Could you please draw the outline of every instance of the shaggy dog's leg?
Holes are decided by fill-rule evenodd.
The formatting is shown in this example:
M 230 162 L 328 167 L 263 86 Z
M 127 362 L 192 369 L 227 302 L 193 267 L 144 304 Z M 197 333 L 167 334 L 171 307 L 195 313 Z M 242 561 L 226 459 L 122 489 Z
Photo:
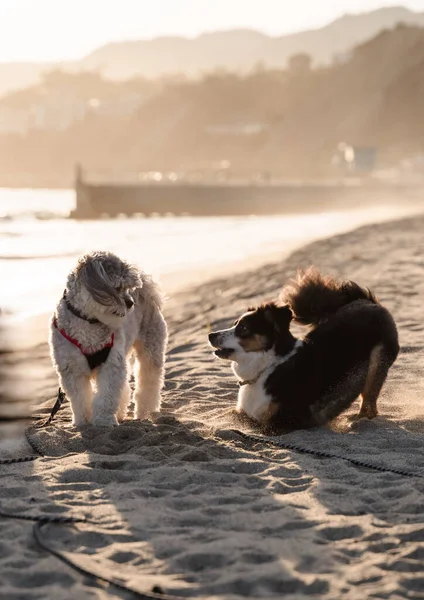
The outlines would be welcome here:
M 72 422 L 75 427 L 80 427 L 91 423 L 92 415 L 92 389 L 89 376 L 82 374 L 76 374 L 69 370 L 65 370 L 59 373 L 60 384 L 69 400 L 71 405 L 73 416 Z
M 128 407 L 131 397 L 131 389 L 128 380 L 126 380 L 122 391 L 119 407 L 118 413 L 117 417 L 119 422 L 123 421 L 127 415 L 127 411 Z
M 127 367 L 125 358 L 119 353 L 112 350 L 106 362 L 101 365 L 97 370 L 96 376 L 97 390 L 93 398 L 93 417 L 92 421 L 93 425 L 98 426 L 110 427 L 118 425 L 117 415 L 120 407 L 120 403 L 124 390 L 127 378 Z
M 55 327 L 51 327 L 49 340 L 52 359 L 58 375 L 59 383 L 70 402 L 73 416 L 72 422 L 74 426 L 79 427 L 90 424 L 92 417 L 92 399 L 93 393 L 91 383 L 91 372 L 86 359 L 79 350 L 70 344 Z
M 135 374 L 136 382 L 136 387 L 134 397 L 136 408 L 136 419 L 146 419 L 154 412 L 160 411 L 161 403 L 161 397 L 160 392 L 163 385 L 164 371 L 163 360 L 158 356 L 153 355 L 141 342 L 136 343 L 137 362 Z
M 164 372 L 165 352 L 167 340 L 167 330 L 165 322 L 159 311 L 150 322 L 149 330 L 140 332 L 140 337 L 136 340 L 134 346 L 136 354 L 137 364 L 135 375 L 136 385 L 134 399 L 136 406 L 136 419 L 146 419 L 154 412 L 160 411 L 161 405 L 161 390 L 163 386 L 164 378 Z

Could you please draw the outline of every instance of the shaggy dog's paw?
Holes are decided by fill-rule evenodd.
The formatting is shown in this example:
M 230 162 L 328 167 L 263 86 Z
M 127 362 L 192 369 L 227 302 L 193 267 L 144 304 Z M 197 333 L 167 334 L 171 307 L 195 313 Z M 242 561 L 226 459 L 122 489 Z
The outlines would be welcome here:
M 135 419 L 138 420 L 142 420 L 151 419 L 152 415 L 160 412 L 161 402 L 161 395 L 153 397 L 148 397 L 143 396 L 135 397 L 136 408 Z
M 123 411 L 120 410 L 117 415 L 117 419 L 120 424 L 127 416 L 127 410 Z
M 136 414 L 135 415 L 135 420 L 149 420 L 151 417 L 152 412 L 148 410 L 142 410 L 137 410 Z
M 87 427 L 91 425 L 91 420 L 86 417 L 83 417 L 79 418 L 73 417 L 72 424 L 76 429 L 82 429 Z
M 78 430 L 82 430 L 86 429 L 91 426 L 91 423 L 85 421 L 83 422 L 77 423 L 73 423 L 73 426 Z
M 118 421 L 115 415 L 110 415 L 100 414 L 102 415 L 97 415 L 93 416 L 92 424 L 97 427 L 106 427 L 110 428 L 118 426 Z

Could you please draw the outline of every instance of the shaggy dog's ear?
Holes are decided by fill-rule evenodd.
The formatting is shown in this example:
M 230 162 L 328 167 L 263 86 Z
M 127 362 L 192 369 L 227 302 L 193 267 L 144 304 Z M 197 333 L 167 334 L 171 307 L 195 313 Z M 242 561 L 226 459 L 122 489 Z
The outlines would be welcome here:
M 95 301 L 105 306 L 111 305 L 113 301 L 118 304 L 120 303 L 120 298 L 113 286 L 110 284 L 108 276 L 103 264 L 101 260 L 94 260 L 90 259 L 81 264 L 79 268 L 79 278 L 83 284 Z
M 273 303 L 269 303 L 264 306 L 264 314 L 267 321 L 271 323 L 278 334 L 281 334 L 288 331 L 293 317 L 292 311 L 290 309 L 288 305 L 278 306 Z

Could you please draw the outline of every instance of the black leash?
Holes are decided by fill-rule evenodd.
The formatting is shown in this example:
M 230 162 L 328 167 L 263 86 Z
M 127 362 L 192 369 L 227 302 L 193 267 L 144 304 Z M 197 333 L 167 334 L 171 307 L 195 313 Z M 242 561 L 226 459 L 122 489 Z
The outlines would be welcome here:
M 163 593 L 160 587 L 156 586 L 150 591 L 143 592 L 130 587 L 113 578 L 109 578 L 97 573 L 91 571 L 77 564 L 64 553 L 47 544 L 43 536 L 43 527 L 49 524 L 64 525 L 70 525 L 82 523 L 97 525 L 99 524 L 84 518 L 59 516 L 53 515 L 26 515 L 6 512 L 0 509 L 0 517 L 4 518 L 30 521 L 34 522 L 33 533 L 35 539 L 40 548 L 56 557 L 68 566 L 80 574 L 96 580 L 100 580 L 123 591 L 131 593 L 137 598 L 144 600 L 181 600 L 181 597 L 173 596 Z
M 48 552 L 60 560 L 65 564 L 83 576 L 102 581 L 122 591 L 133 594 L 137 598 L 144 600 L 182 600 L 182 596 L 174 596 L 168 595 L 162 592 L 160 586 L 154 586 L 152 591 L 143 592 L 126 585 L 113 578 L 109 578 L 105 576 L 87 569 L 76 563 L 65 554 L 49 545 L 43 540 L 42 533 L 42 527 L 48 523 L 44 522 L 36 522 L 33 528 L 33 533 L 36 541 L 42 549 Z
M 41 457 L 38 455 L 33 455 L 31 456 L 27 456 L 19 458 L 15 458 L 3 459 L 0 460 L 0 465 L 4 465 L 21 463 L 34 461 Z
M 31 426 L 35 429 L 43 428 L 49 426 L 53 420 L 56 414 L 61 408 L 63 404 L 66 400 L 66 395 L 59 386 L 56 401 L 51 411 L 50 416 L 46 420 Z
M 36 515 L 34 516 L 16 513 L 8 513 L 0 509 L 0 518 L 15 519 L 35 522 L 33 528 L 33 534 L 37 543 L 42 549 L 51 554 L 78 573 L 95 580 L 100 580 L 123 591 L 128 592 L 142 600 L 181 600 L 181 597 L 172 596 L 164 594 L 160 586 L 154 586 L 151 592 L 143 592 L 127 586 L 112 578 L 108 578 L 98 573 L 92 572 L 87 569 L 82 567 L 73 561 L 65 554 L 48 544 L 43 538 L 42 527 L 49 524 L 64 525 L 69 525 L 81 523 L 91 523 L 95 525 L 97 524 L 84 518 L 68 516 L 44 515 Z M 31 437 L 30 434 L 31 430 L 36 430 L 49 426 L 52 422 L 56 414 L 61 408 L 66 399 L 64 392 L 59 388 L 57 397 L 54 405 L 48 418 L 33 425 L 25 430 L 25 436 L 28 443 L 36 455 L 17 458 L 4 459 L 0 460 L 0 465 L 5 464 L 13 464 L 33 461 L 44 456 L 43 452 Z
M 325 451 L 313 449 L 281 440 L 281 438 L 277 439 L 255 434 L 246 433 L 236 429 L 230 429 L 235 433 L 248 440 L 274 446 L 288 450 L 313 456 L 323 458 L 339 459 L 344 460 L 354 465 L 382 472 L 386 472 L 413 478 L 415 477 L 424 478 L 424 473 L 415 473 L 410 471 L 377 465 L 366 461 Z
M 37 522 L 46 524 L 47 523 L 63 524 L 84 523 L 89 523 L 91 522 L 84 518 L 73 517 L 69 516 L 45 515 L 28 515 L 17 513 L 13 513 L 5 512 L 0 507 L 0 517 L 4 518 L 22 520 Z
M 127 586 L 119 581 L 89 570 L 76 563 L 66 554 L 49 545 L 43 537 L 43 527 L 49 524 L 66 526 L 81 523 L 97 525 L 87 519 L 69 516 L 37 515 L 33 516 L 6 512 L 0 509 L 0 517 L 4 518 L 25 520 L 34 522 L 33 529 L 33 535 L 40 548 L 54 556 L 76 572 L 91 579 L 102 581 L 122 591 L 129 593 L 142 600 L 181 600 L 181 597 L 164 594 L 159 586 L 155 586 L 151 591 L 143 592 Z M 321 458 L 342 459 L 353 465 L 378 471 L 391 473 L 412 478 L 414 477 L 423 478 L 424 474 L 398 469 L 381 466 L 365 461 L 320 450 L 316 450 L 267 436 L 246 433 L 233 428 L 232 431 L 246 440 L 280 448 Z M 31 429 L 36 430 L 50 425 L 67 398 L 59 387 L 57 398 L 49 417 L 45 420 L 37 423 L 25 431 L 26 438 L 36 455 L 15 459 L 6 459 L 0 460 L 0 464 L 11 464 L 32 461 L 44 456 L 43 452 L 31 438 L 30 433 Z
M 357 466 L 366 468 L 381 472 L 387 472 L 402 476 L 424 478 L 424 473 L 415 473 L 410 471 L 377 465 L 366 461 L 321 450 L 312 449 L 296 444 L 284 441 L 280 438 L 278 439 L 260 435 L 247 433 L 237 429 L 230 429 L 243 438 L 251 441 L 282 448 L 287 450 L 322 458 L 340 459 Z M 35 424 L 25 430 L 25 436 L 28 443 L 34 451 L 36 455 L 17 458 L 4 459 L 0 460 L 0 465 L 5 464 L 13 464 L 33 461 L 45 455 L 42 451 L 30 436 L 31 429 L 40 429 L 49 426 L 52 422 L 55 416 L 66 400 L 66 395 L 59 386 L 57 397 L 48 419 Z

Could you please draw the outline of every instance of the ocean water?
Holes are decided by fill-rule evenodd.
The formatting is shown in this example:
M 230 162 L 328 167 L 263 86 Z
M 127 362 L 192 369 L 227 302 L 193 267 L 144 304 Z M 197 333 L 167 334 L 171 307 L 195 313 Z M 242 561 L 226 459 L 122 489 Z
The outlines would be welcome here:
M 337 234 L 367 223 L 397 218 L 418 211 L 417 207 L 399 206 L 378 206 L 346 211 L 271 217 L 255 216 L 211 218 L 185 217 L 167 217 L 79 222 L 66 218 L 75 203 L 74 191 L 68 190 L 18 190 L 0 189 L 0 306 L 3 315 L 19 318 L 51 311 L 65 286 L 66 276 L 78 256 L 93 249 L 108 249 L 132 261 L 160 281 L 166 293 L 170 294 L 182 287 L 269 261 L 282 259 L 295 248 L 313 240 Z

